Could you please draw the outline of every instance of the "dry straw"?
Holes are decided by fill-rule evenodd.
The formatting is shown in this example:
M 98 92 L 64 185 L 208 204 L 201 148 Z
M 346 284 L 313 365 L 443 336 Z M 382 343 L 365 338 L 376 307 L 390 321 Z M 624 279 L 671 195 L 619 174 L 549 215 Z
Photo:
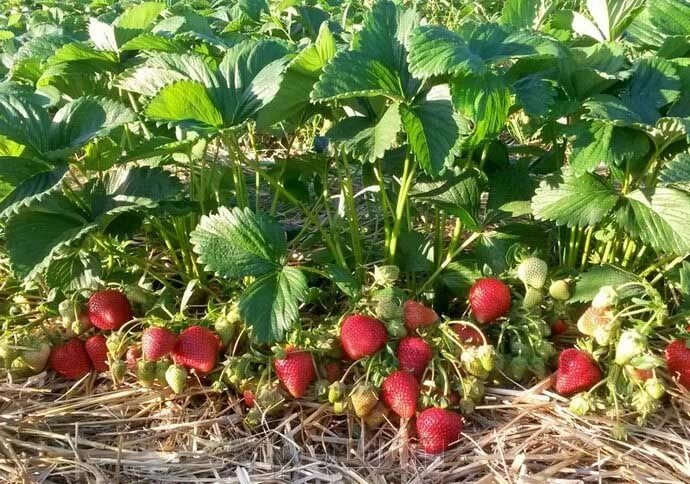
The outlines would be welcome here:
M 378 430 L 361 431 L 354 418 L 332 415 L 325 405 L 302 401 L 289 403 L 282 417 L 270 419 L 251 433 L 242 423 L 244 409 L 233 396 L 208 392 L 197 385 L 174 400 L 169 392 L 125 386 L 115 389 L 88 377 L 73 386 L 48 379 L 45 373 L 26 382 L 0 384 L 2 406 L 0 428 L 0 472 L 3 482 L 72 483 L 211 483 L 222 482 L 255 483 L 271 482 L 300 483 L 343 482 L 372 483 L 402 482 L 427 483 L 486 482 L 690 482 L 690 432 L 688 414 L 690 399 L 678 394 L 644 427 L 627 424 L 628 440 L 613 439 L 613 421 L 601 416 L 578 418 L 569 413 L 562 398 L 547 391 L 548 380 L 526 391 L 490 389 L 485 403 L 468 421 L 463 442 L 443 457 L 431 457 L 418 453 L 404 430 L 389 422 Z

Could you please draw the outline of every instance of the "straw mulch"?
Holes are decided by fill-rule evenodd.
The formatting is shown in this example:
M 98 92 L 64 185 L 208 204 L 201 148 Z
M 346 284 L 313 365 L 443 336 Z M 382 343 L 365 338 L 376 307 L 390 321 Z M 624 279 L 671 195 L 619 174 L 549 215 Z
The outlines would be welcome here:
M 432 458 L 417 452 L 413 441 L 398 424 L 389 423 L 376 431 L 367 429 L 362 433 L 353 417 L 332 415 L 325 405 L 303 401 L 287 404 L 284 416 L 265 420 L 264 425 L 250 433 L 242 423 L 244 409 L 233 396 L 209 392 L 198 385 L 175 399 L 166 391 L 127 386 L 115 389 L 91 376 L 74 385 L 50 380 L 45 373 L 26 382 L 0 384 L 0 482 L 87 483 L 148 483 L 275 482 L 296 483 L 355 482 L 359 483 L 422 482 L 690 482 L 690 398 L 678 394 L 643 428 L 630 424 L 627 442 L 612 439 L 611 422 L 604 417 L 574 418 L 563 405 L 564 400 L 548 391 L 548 380 L 526 391 L 490 389 L 485 404 L 467 422 L 464 441 L 445 456 Z

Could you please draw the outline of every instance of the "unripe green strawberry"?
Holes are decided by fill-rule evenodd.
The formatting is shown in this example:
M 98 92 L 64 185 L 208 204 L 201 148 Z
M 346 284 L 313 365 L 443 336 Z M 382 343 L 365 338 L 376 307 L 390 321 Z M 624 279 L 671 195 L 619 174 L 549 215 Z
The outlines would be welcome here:
M 11 364 L 12 360 L 13 360 L 19 355 L 19 351 L 16 348 L 14 342 L 7 340 L 3 340 L 0 344 L 0 358 L 4 359 L 7 365 Z
M 350 400 L 355 413 L 359 418 L 363 418 L 371 412 L 378 403 L 378 391 L 372 384 L 359 384 L 354 388 L 350 394 Z
M 126 336 L 123 334 L 118 332 L 114 332 L 107 336 L 106 345 L 108 352 L 112 357 L 114 359 L 119 359 L 123 353 L 126 349 Z
M 330 382 L 326 379 L 318 379 L 314 385 L 314 392 L 318 401 L 327 402 L 328 398 Z
M 632 405 L 642 416 L 646 416 L 650 414 L 657 409 L 658 403 L 658 399 L 654 398 L 645 390 L 644 390 L 634 392 L 632 399 Z
M 85 311 L 80 313 L 76 319 L 72 321 L 70 328 L 75 335 L 79 335 L 91 329 L 93 326 L 89 318 L 87 313 Z
M 666 388 L 664 384 L 660 379 L 656 378 L 649 378 L 644 384 L 644 388 L 647 393 L 654 399 L 659 400 L 664 396 L 666 392 Z
M 566 301 L 570 299 L 571 295 L 570 284 L 565 280 L 557 280 L 553 281 L 549 288 L 549 295 L 554 299 L 558 301 Z
M 24 357 L 19 356 L 12 361 L 9 366 L 8 370 L 12 377 L 17 378 L 26 378 L 36 373 L 27 363 L 23 358 Z
M 156 378 L 156 362 L 141 359 L 137 362 L 136 371 L 137 378 L 142 386 L 148 387 L 152 385 Z
M 261 424 L 263 418 L 263 414 L 261 410 L 255 407 L 250 408 L 243 420 L 244 424 L 250 429 L 253 429 L 257 427 Z
M 380 402 L 366 415 L 364 419 L 365 425 L 369 427 L 374 428 L 378 427 L 383 424 L 386 420 L 388 412 L 387 408 Z
M 385 287 L 392 286 L 397 280 L 399 278 L 400 270 L 398 266 L 392 265 L 386 265 L 382 266 L 375 266 L 374 271 L 374 280 L 375 284 Z
M 619 340 L 616 346 L 615 363 L 619 365 L 623 365 L 629 362 L 633 358 L 639 355 L 647 349 L 647 339 L 636 330 L 626 330 L 620 334 Z
M 470 347 L 465 349 L 462 354 L 460 359 L 463 367 L 469 374 L 480 377 L 485 377 L 488 373 L 482 364 L 482 362 L 478 353 L 475 348 Z
M 583 392 L 577 394 L 572 397 L 569 406 L 570 411 L 574 414 L 580 416 L 584 416 L 597 407 L 592 397 L 587 392 Z
M 81 311 L 80 305 L 77 302 L 70 299 L 65 299 L 58 304 L 58 312 L 61 318 L 68 321 L 72 321 L 77 319 L 78 315 Z
M 126 374 L 127 370 L 127 365 L 123 360 L 118 360 L 111 363 L 110 370 L 113 381 L 117 383 L 121 382 L 124 378 Z
M 546 262 L 536 257 L 530 257 L 523 260 L 517 268 L 518 277 L 525 285 L 536 289 L 540 289 L 544 286 L 548 272 L 548 266 Z
M 615 305 L 618 301 L 619 296 L 616 290 L 611 286 L 602 286 L 599 290 L 592 301 L 592 307 L 597 309 L 601 309 L 608 308 Z
M 540 307 L 543 300 L 543 294 L 541 289 L 536 289 L 532 287 L 528 286 L 526 290 L 525 296 L 523 300 L 523 307 L 529 310 L 534 309 Z
M 346 412 L 347 410 L 347 401 L 345 400 L 341 400 L 334 403 L 333 404 L 333 409 L 334 413 L 338 414 L 342 414 Z
M 479 378 L 472 376 L 463 378 L 462 389 L 464 397 L 472 400 L 477 403 L 482 400 L 486 392 L 486 388 L 483 382 Z
M 403 314 L 402 306 L 397 299 L 385 297 L 377 300 L 374 310 L 376 317 L 384 321 L 397 320 L 402 320 Z
M 519 382 L 522 381 L 525 376 L 528 366 L 527 361 L 524 357 L 518 356 L 511 359 L 508 368 L 507 368 L 509 376 L 514 380 Z
M 283 398 L 277 386 L 273 385 L 260 387 L 259 388 L 256 393 L 256 398 L 255 400 L 259 407 L 267 411 L 271 410 L 275 411 L 283 400 Z
M 40 372 L 46 367 L 50 354 L 51 348 L 47 341 L 40 340 L 33 340 L 21 344 L 26 347 L 21 352 L 21 356 L 29 368 L 35 372 Z
M 223 347 L 227 348 L 230 344 L 235 334 L 235 323 L 231 321 L 225 316 L 220 316 L 214 323 L 214 328 L 221 340 Z
M 175 394 L 179 394 L 185 390 L 188 374 L 187 370 L 183 366 L 179 365 L 169 365 L 165 372 L 165 380 L 170 388 Z
M 329 386 L 328 397 L 329 402 L 333 404 L 343 399 L 345 390 L 345 385 L 340 381 L 335 381 Z
M 167 380 L 167 369 L 171 366 L 171 362 L 168 358 L 164 358 L 156 361 L 156 380 L 164 384 Z
M 460 400 L 458 407 L 460 411 L 463 415 L 467 415 L 473 413 L 476 407 L 476 405 L 474 401 L 470 399 L 465 398 Z
M 404 338 L 407 334 L 407 330 L 403 323 L 401 319 L 394 319 L 392 320 L 388 320 L 385 324 L 388 335 L 393 338 L 396 339 Z
M 493 346 L 489 345 L 484 345 L 477 347 L 477 355 L 484 369 L 488 372 L 493 371 L 495 364 L 495 351 Z

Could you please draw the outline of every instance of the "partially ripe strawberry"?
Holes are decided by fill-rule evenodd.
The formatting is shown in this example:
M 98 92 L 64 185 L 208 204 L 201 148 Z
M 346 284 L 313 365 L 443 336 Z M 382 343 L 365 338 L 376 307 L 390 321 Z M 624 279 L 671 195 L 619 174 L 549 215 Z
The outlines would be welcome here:
M 133 371 L 136 368 L 138 360 L 141 358 L 141 349 L 135 346 L 131 346 L 127 349 L 125 357 L 127 368 Z
M 50 365 L 61 377 L 68 379 L 77 380 L 91 371 L 92 367 L 91 361 L 82 341 L 77 338 L 73 338 L 63 344 L 53 347 L 50 357 Z
M 284 358 L 278 358 L 274 360 L 274 369 L 279 380 L 292 396 L 296 398 L 300 398 L 305 394 L 316 375 L 311 354 L 304 351 L 289 350 Z
M 403 305 L 403 320 L 406 327 L 412 331 L 421 327 L 427 327 L 437 322 L 439 318 L 437 314 L 433 309 L 428 307 L 421 303 L 411 300 L 407 300 Z
M 179 334 L 176 345 L 173 349 L 172 354 L 173 359 L 176 364 L 185 366 L 196 370 L 202 373 L 207 373 L 214 369 L 217 361 L 217 356 L 219 344 L 219 339 L 213 332 L 206 328 L 197 325 L 193 325 L 186 329 Z
M 399 344 L 396 353 L 399 363 L 400 369 L 407 371 L 414 375 L 418 378 L 422 377 L 433 356 L 433 351 L 430 345 L 421 337 L 404 337 Z
M 100 373 L 108 370 L 108 350 L 106 344 L 106 340 L 105 336 L 101 334 L 97 334 L 88 338 L 85 342 L 85 348 L 88 355 L 95 370 Z
M 588 353 L 574 348 L 570 348 L 565 350 L 560 354 L 556 373 L 555 388 L 558 393 L 566 396 L 588 390 L 601 380 L 601 372 L 595 361 L 591 357 Z
M 150 361 L 154 361 L 166 356 L 173 350 L 177 341 L 177 336 L 168 329 L 160 327 L 149 327 L 144 330 L 142 334 L 142 351 L 144 358 Z
M 577 328 L 582 333 L 589 336 L 594 336 L 597 330 L 602 330 L 608 327 L 613 318 L 613 313 L 607 308 L 597 308 L 590 306 L 584 312 L 577 321 Z
M 641 369 L 628 366 L 626 369 L 630 378 L 630 380 L 636 383 L 642 383 L 648 380 L 654 376 L 653 370 L 648 369 Z
M 385 405 L 402 418 L 412 418 L 416 411 L 420 388 L 416 377 L 410 373 L 403 370 L 398 370 L 389 375 L 384 381 L 381 388 L 381 397 Z
M 473 327 L 466 324 L 460 323 L 458 324 L 452 324 L 451 327 L 457 335 L 463 345 L 478 346 L 483 345 L 484 341 L 479 331 Z
M 133 318 L 132 309 L 130 303 L 125 294 L 117 290 L 103 290 L 92 294 L 87 303 L 87 308 L 89 319 L 93 325 L 100 329 L 107 330 L 114 330 L 118 329 L 124 324 Z
M 562 319 L 558 319 L 552 323 L 550 327 L 551 333 L 552 335 L 556 336 L 560 335 L 564 333 L 568 330 L 568 325 L 566 321 Z
M 428 408 L 420 413 L 416 421 L 416 429 L 419 440 L 426 453 L 433 454 L 437 454 L 446 451 L 452 444 L 460 439 L 463 428 L 463 423 L 462 418 L 458 413 L 448 410 L 440 408 Z
M 353 360 L 357 360 L 375 354 L 385 346 L 387 339 L 387 331 L 382 322 L 375 318 L 359 314 L 355 314 L 345 318 L 341 328 L 341 344 L 346 355 Z
M 335 361 L 331 361 L 324 366 L 324 370 L 326 378 L 330 383 L 340 380 L 343 375 L 343 370 L 342 366 L 339 362 Z
M 499 279 L 493 278 L 484 278 L 476 281 L 469 290 L 469 301 L 471 310 L 475 318 L 481 323 L 489 323 L 505 315 L 509 311 L 511 304 L 511 295 L 509 287 Z

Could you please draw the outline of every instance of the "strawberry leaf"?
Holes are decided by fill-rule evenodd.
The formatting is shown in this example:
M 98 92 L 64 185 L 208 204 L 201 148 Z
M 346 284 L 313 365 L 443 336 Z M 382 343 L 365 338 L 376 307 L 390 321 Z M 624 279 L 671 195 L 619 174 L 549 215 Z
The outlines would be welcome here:
M 261 276 L 274 273 L 281 269 L 280 259 L 284 254 L 286 247 L 286 234 L 277 222 L 265 215 L 256 214 L 248 209 L 221 207 L 217 214 L 203 216 L 199 224 L 190 236 L 195 251 L 199 256 L 199 261 L 205 264 L 206 269 L 222 277 L 235 278 L 247 276 Z
M 598 175 L 586 173 L 578 178 L 567 172 L 562 175 L 556 175 L 549 177 L 541 183 L 532 200 L 532 207 L 535 218 L 542 220 L 554 220 L 558 225 L 577 226 L 593 225 L 608 215 L 619 200 L 619 194 Z
M 308 287 L 306 278 L 300 270 L 286 265 L 279 270 L 263 276 L 258 279 L 245 290 L 240 299 L 239 306 L 241 316 L 252 328 L 252 335 L 260 343 L 269 343 L 282 340 L 284 334 L 299 320 L 299 304 L 306 296 Z

